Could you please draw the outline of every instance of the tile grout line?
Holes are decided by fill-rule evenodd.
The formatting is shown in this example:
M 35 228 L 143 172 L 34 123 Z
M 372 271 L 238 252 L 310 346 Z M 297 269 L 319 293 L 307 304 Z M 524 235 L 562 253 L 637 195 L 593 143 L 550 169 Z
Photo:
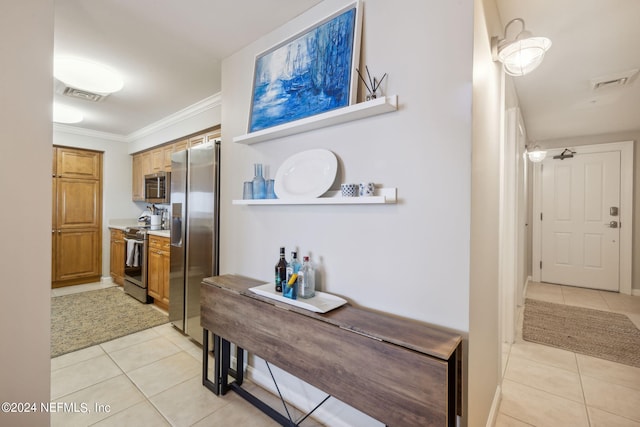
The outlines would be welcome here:
M 577 367 L 581 390 L 584 402 L 584 405 L 589 425 L 591 427 L 591 416 L 589 410 L 589 406 L 587 402 L 584 386 L 583 382 L 583 378 L 581 366 L 579 360 L 579 359 L 574 351 L 574 359 L 575 357 Z

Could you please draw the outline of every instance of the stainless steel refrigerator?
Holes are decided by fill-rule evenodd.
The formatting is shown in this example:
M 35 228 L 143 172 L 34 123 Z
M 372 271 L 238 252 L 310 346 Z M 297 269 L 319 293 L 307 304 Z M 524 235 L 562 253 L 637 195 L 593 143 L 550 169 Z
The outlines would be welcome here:
M 173 325 L 202 344 L 202 329 L 200 325 L 200 286 L 202 279 L 218 274 L 219 246 L 219 188 L 220 166 L 220 141 L 215 141 L 172 154 L 171 172 L 171 219 L 170 234 L 171 238 L 170 259 L 169 320 Z

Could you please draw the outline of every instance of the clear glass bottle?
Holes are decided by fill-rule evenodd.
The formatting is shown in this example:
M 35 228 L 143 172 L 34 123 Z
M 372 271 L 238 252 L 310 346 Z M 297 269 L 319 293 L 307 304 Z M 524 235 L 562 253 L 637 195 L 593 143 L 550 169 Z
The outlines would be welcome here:
M 276 292 L 282 292 L 282 286 L 286 283 L 287 277 L 287 268 L 288 264 L 285 258 L 285 248 L 280 246 L 280 258 L 278 262 L 275 266 L 275 288 Z
M 256 163 L 254 166 L 254 177 L 252 181 L 253 199 L 266 199 L 266 184 L 265 180 L 263 176 L 263 165 Z
M 299 260 L 297 256 L 297 252 L 292 250 L 291 255 L 291 260 L 288 264 L 287 270 L 287 274 L 286 278 L 287 282 L 288 283 L 292 275 L 298 273 L 302 265 Z
M 298 273 L 297 281 L 298 287 L 298 296 L 302 298 L 312 298 L 315 294 L 315 271 L 311 262 L 308 256 L 303 257 L 303 263 Z
M 297 275 L 302 265 L 298 259 L 296 251 L 291 251 L 291 260 L 288 264 L 286 271 L 286 281 L 282 285 L 283 296 L 293 299 L 297 299 Z

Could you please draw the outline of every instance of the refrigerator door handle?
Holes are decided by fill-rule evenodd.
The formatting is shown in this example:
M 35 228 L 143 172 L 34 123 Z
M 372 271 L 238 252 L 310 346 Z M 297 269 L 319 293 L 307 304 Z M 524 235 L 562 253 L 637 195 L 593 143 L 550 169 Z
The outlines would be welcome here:
M 172 232 L 171 235 L 171 246 L 178 247 L 182 247 L 182 219 L 179 217 L 173 217 L 171 227 Z M 172 231 L 175 230 L 175 232 Z
M 174 203 L 172 206 L 172 216 L 170 230 L 170 235 L 171 239 L 170 244 L 175 247 L 182 247 L 183 243 L 182 220 L 182 203 Z

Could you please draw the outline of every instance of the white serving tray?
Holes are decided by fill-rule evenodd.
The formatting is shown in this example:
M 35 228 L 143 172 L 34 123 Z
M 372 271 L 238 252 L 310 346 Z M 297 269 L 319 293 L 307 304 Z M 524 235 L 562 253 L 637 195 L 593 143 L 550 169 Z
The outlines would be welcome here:
M 249 290 L 259 295 L 301 308 L 319 313 L 325 313 L 341 306 L 347 303 L 346 300 L 337 296 L 322 292 L 316 291 L 314 297 L 306 299 L 299 298 L 295 300 L 285 297 L 281 293 L 275 292 L 275 283 L 266 283 L 266 284 L 250 288 Z

